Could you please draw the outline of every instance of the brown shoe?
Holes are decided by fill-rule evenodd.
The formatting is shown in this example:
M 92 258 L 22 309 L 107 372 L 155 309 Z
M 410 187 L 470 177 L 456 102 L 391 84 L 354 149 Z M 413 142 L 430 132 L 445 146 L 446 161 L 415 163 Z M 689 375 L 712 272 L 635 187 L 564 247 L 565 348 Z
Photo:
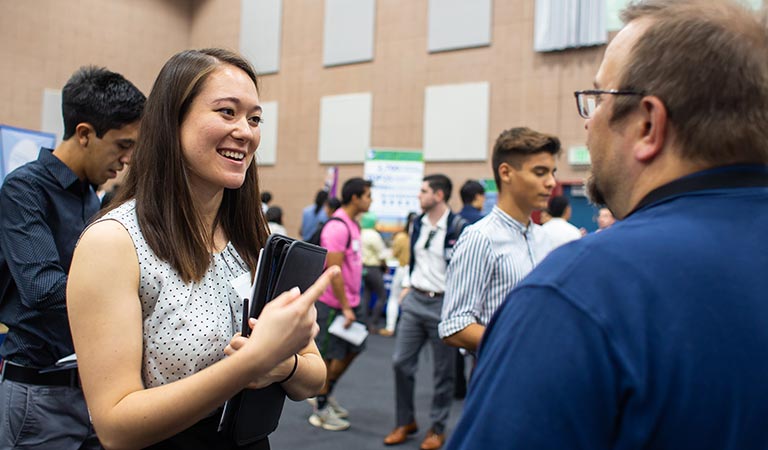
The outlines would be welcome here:
M 379 329 L 378 333 L 379 335 L 389 337 L 394 335 L 394 332 L 389 330 L 385 328 L 381 328 L 383 329 Z
M 395 428 L 390 434 L 385 437 L 384 442 L 385 445 L 396 445 L 401 444 L 406 441 L 409 435 L 418 432 L 418 427 L 415 421 L 409 424 Z
M 422 442 L 420 448 L 422 450 L 436 450 L 442 447 L 445 441 L 445 433 L 438 434 L 430 429 L 427 434 L 425 438 Z

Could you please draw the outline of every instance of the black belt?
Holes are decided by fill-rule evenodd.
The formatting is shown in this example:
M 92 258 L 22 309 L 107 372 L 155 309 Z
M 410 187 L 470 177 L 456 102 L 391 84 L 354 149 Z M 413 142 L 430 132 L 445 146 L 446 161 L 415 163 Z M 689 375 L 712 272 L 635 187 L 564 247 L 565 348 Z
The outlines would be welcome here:
M 441 297 L 444 295 L 444 292 L 440 292 L 426 291 L 412 286 L 412 289 L 417 292 L 423 295 L 430 297 L 430 298 Z
M 38 369 L 30 368 L 13 364 L 6 361 L 2 365 L 2 374 L 0 380 L 5 379 L 16 382 L 36 385 L 49 386 L 57 386 L 80 387 L 80 382 L 77 368 L 66 369 L 54 372 L 40 373 Z

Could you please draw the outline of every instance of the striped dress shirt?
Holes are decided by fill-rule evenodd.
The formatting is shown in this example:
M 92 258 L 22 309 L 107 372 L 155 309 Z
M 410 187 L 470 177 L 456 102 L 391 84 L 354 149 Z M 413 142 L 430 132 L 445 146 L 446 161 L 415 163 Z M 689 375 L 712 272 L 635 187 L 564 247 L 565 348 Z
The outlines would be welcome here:
M 490 214 L 463 231 L 455 247 L 453 257 L 448 267 L 446 277 L 446 288 L 439 331 L 442 338 L 455 334 L 474 322 L 486 326 L 495 312 L 510 292 L 552 249 L 552 243 L 540 226 L 532 222 L 526 227 L 501 210 L 498 206 L 494 206 Z

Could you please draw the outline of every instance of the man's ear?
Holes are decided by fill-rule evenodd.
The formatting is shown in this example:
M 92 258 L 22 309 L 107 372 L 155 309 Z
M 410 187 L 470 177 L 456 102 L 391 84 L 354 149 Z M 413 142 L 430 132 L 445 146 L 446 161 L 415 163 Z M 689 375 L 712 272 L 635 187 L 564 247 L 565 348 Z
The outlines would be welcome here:
M 438 202 L 444 201 L 445 199 L 445 192 L 441 189 L 437 189 L 433 191 L 438 200 Z
M 637 160 L 643 162 L 648 162 L 658 156 L 664 147 L 668 136 L 668 114 L 665 106 L 659 98 L 654 96 L 646 96 L 641 101 L 639 109 L 642 121 L 638 144 L 635 149 L 634 155 Z
M 502 183 L 509 183 L 511 178 L 512 171 L 514 171 L 514 169 L 510 164 L 506 162 L 502 162 L 499 166 L 498 171 L 499 178 Z
M 83 147 L 87 147 L 90 140 L 96 136 L 95 130 L 91 124 L 83 122 L 77 125 L 75 131 L 75 135 L 79 143 Z

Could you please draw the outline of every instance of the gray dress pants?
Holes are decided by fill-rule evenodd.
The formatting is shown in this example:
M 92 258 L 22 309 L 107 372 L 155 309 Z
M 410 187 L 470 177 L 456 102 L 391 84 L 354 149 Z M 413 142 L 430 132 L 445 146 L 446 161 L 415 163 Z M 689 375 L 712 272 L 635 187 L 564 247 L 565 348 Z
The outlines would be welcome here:
M 421 349 L 427 344 L 431 346 L 434 363 L 433 372 L 434 389 L 430 414 L 433 430 L 437 433 L 444 433 L 451 406 L 454 386 L 456 357 L 454 348 L 443 343 L 438 334 L 438 327 L 443 301 L 442 297 L 431 298 L 411 289 L 402 302 L 401 316 L 397 328 L 393 363 L 395 375 L 396 403 L 396 425 L 401 427 L 415 421 L 414 397 L 415 379 Z
M 40 386 L 4 380 L 0 385 L 0 450 L 13 449 L 40 449 L 73 450 L 102 449 L 91 424 L 81 388 L 58 386 Z

